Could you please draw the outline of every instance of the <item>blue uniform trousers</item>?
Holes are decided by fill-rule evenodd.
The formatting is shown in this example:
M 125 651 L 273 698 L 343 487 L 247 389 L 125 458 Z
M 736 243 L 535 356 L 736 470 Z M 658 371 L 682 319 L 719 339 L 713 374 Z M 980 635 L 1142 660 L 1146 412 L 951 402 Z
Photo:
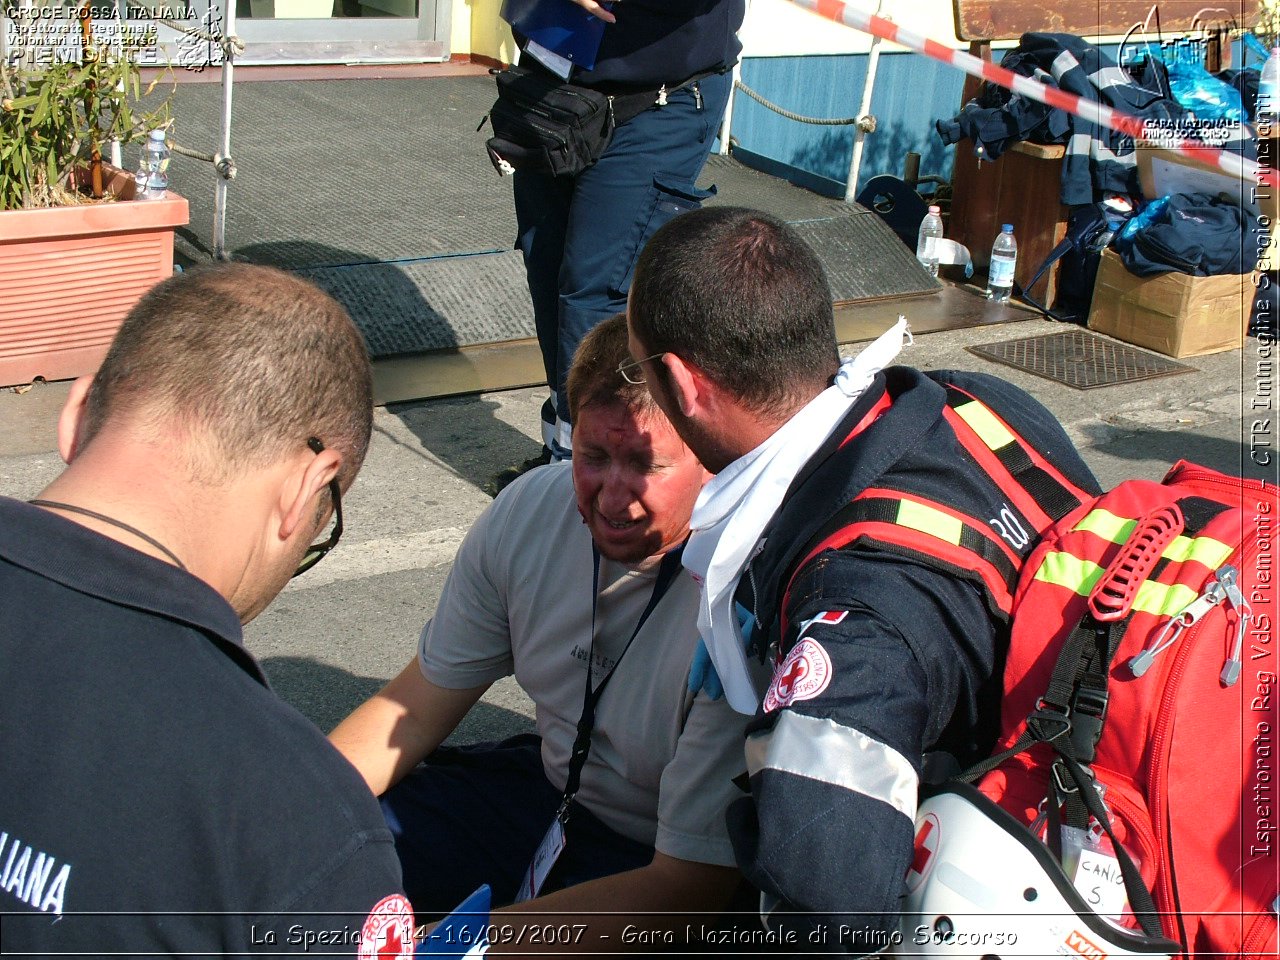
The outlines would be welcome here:
M 698 189 L 695 184 L 716 138 L 732 84 L 731 73 L 709 76 L 669 94 L 666 106 L 648 110 L 619 127 L 599 162 L 575 177 L 556 177 L 520 170 L 513 176 L 518 235 L 516 245 L 523 253 L 548 384 L 557 398 L 557 415 L 564 424 L 570 421 L 564 383 L 574 352 L 582 337 L 599 322 L 625 309 L 626 296 L 638 254 L 655 230 L 678 214 L 694 209 L 715 192 Z
M 481 884 L 490 884 L 495 906 L 512 902 L 534 853 L 552 821 L 562 797 L 546 779 L 540 755 L 540 738 L 524 734 L 499 743 L 440 748 L 380 798 L 384 817 L 393 836 L 403 872 L 404 888 L 421 922 L 446 914 Z M 616 833 L 582 807 L 575 804 L 566 828 L 566 847 L 543 887 L 543 893 L 649 864 L 654 848 Z

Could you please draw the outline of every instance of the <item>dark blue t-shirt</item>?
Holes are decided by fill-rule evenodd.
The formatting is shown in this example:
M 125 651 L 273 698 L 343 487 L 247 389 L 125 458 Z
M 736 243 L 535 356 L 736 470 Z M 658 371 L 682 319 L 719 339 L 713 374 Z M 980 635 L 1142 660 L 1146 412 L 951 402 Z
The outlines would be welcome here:
M 400 892 L 400 867 L 378 806 L 359 775 L 313 725 L 275 695 L 242 643 L 239 621 L 226 601 L 201 580 L 56 515 L 0 497 L 0 809 L 0 925 L 5 953 L 185 954 L 328 949 L 354 955 L 367 914 L 385 897 Z
M 681 82 L 695 75 L 730 67 L 736 62 L 742 47 L 735 36 L 744 18 L 745 0 L 624 0 L 611 7 L 617 22 L 606 25 L 593 69 L 575 72 L 571 78 L 574 83 L 608 90 L 615 87 L 656 88 Z

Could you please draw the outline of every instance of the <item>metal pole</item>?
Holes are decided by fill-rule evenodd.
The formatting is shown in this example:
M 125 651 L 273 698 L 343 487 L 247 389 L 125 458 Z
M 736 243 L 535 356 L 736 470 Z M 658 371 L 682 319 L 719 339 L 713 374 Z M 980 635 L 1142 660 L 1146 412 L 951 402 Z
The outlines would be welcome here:
M 874 121 L 869 121 L 879 56 L 880 37 L 873 34 L 870 45 L 867 70 L 861 102 L 858 113 L 858 122 L 855 126 L 853 149 L 844 198 L 846 203 L 852 203 L 856 195 L 866 135 L 874 129 Z M 877 17 L 881 14 L 884 0 L 879 0 L 876 10 Z
M 727 156 L 730 150 L 730 141 L 733 109 L 737 83 L 740 81 L 742 65 L 741 55 L 732 70 L 732 82 L 719 134 L 719 146 L 718 155 Z M 751 0 L 747 0 L 744 17 L 744 25 L 751 8 Z
M 719 133 L 719 144 L 718 155 L 727 156 L 730 151 L 730 141 L 733 111 L 736 87 L 741 75 L 741 58 L 732 69 L 732 78 L 731 87 Z
M 117 138 L 111 138 L 110 143 L 110 163 L 117 168 L 124 169 L 121 141 Z M 121 45 L 120 51 L 121 56 L 125 56 L 124 47 L 123 27 L 126 21 L 125 10 L 125 0 L 116 0 L 115 8 L 118 24 L 122 29 L 117 39 Z M 122 80 L 116 87 L 117 92 L 124 93 L 125 88 Z
M 234 44 L 226 41 L 235 36 L 235 0 L 223 0 L 224 14 L 222 33 L 224 55 L 222 66 L 222 100 L 221 133 L 216 159 L 220 162 L 226 162 L 231 155 L 231 124 L 235 51 Z M 217 170 L 213 232 L 213 255 L 216 260 L 227 260 L 225 238 L 227 196 L 229 181 L 221 170 Z M 217 0 L 210 0 L 211 5 Z

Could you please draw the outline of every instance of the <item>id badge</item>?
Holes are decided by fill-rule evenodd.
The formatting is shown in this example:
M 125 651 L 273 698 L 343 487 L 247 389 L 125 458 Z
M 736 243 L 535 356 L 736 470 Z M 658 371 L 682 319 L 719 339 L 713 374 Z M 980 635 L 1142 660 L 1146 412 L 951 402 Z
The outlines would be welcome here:
M 566 845 L 564 830 L 561 820 L 557 817 L 552 822 L 538 847 L 524 876 L 515 902 L 522 902 L 532 899 L 538 895 L 548 875 Z
M 1120 923 L 1130 910 L 1122 871 L 1109 838 L 1105 834 L 1064 826 L 1062 832 L 1063 864 L 1075 887 L 1092 910 L 1101 916 Z

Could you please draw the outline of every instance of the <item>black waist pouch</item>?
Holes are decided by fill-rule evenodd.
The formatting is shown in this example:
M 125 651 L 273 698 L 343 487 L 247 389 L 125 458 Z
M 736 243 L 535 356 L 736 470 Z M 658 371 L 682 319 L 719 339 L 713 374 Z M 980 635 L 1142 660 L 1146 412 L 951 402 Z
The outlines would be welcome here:
M 487 116 L 494 133 L 485 144 L 491 161 L 499 172 L 507 175 L 515 170 L 526 170 L 558 176 L 573 176 L 595 163 L 606 149 L 616 128 L 656 103 L 656 91 L 616 96 L 608 95 L 592 89 L 568 83 L 544 71 L 515 65 L 496 74 L 498 97 Z

